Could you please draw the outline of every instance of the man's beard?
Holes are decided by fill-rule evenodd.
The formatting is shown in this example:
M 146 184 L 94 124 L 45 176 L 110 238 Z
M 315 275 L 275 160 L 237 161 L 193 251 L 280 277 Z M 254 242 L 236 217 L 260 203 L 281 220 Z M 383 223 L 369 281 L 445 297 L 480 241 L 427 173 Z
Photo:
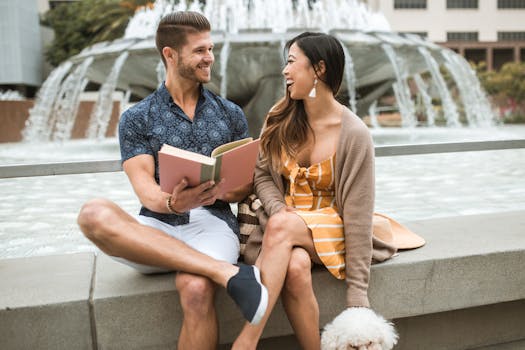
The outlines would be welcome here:
M 187 65 L 182 62 L 179 62 L 177 69 L 180 76 L 186 79 L 194 81 L 201 83 L 205 83 L 209 82 L 210 78 L 206 78 L 204 79 L 199 77 L 196 72 L 198 68 Z M 210 68 L 211 70 L 211 65 Z

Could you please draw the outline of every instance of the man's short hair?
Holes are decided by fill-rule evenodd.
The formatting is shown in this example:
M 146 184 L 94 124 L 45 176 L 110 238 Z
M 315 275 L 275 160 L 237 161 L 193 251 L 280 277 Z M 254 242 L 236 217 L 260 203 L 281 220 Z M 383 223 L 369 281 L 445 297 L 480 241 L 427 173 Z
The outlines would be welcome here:
M 198 12 L 188 11 L 177 11 L 169 14 L 163 17 L 159 23 L 156 33 L 156 46 L 158 51 L 165 66 L 166 66 L 166 62 L 161 50 L 165 47 L 169 47 L 179 51 L 187 42 L 187 34 L 210 31 L 211 27 L 207 18 Z

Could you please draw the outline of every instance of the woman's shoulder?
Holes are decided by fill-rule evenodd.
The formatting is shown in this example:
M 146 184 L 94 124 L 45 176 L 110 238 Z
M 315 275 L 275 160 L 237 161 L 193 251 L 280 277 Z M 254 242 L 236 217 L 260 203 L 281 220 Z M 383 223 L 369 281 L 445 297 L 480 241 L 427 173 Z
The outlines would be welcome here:
M 345 106 L 345 110 L 343 114 L 341 126 L 342 130 L 342 135 L 352 138 L 352 137 L 365 138 L 370 138 L 371 136 L 368 126 L 363 122 L 361 118 L 356 115 L 356 114 L 346 107 Z

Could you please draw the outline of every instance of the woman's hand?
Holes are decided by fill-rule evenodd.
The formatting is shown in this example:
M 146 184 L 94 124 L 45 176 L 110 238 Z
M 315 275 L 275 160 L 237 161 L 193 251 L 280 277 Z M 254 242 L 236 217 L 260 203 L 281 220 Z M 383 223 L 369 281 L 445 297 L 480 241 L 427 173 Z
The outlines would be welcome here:
M 296 212 L 297 210 L 296 208 L 289 206 L 285 206 L 278 211 L 280 212 Z
M 228 192 L 220 194 L 217 199 L 230 203 L 233 203 L 238 202 L 242 200 L 246 197 L 253 192 L 253 183 L 249 183 L 249 184 L 238 187 Z

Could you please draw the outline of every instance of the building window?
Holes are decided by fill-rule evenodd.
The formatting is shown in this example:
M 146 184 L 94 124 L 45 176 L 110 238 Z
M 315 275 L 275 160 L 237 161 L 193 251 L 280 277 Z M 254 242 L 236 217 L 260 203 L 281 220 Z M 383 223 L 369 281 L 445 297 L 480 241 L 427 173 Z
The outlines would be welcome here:
M 478 41 L 478 32 L 447 32 L 447 41 Z
M 493 69 L 498 70 L 500 70 L 504 64 L 512 62 L 514 62 L 514 49 L 512 48 L 495 48 L 493 51 Z
M 427 1 L 425 0 L 394 0 L 394 9 L 426 9 L 427 7 Z
M 447 9 L 478 9 L 478 0 L 447 0 Z
M 498 9 L 525 9 L 525 0 L 498 0 Z
M 485 49 L 465 49 L 464 54 L 465 59 L 470 62 L 474 62 L 478 64 L 481 62 L 487 62 L 487 50 Z
M 515 31 L 517 32 L 511 31 L 502 31 L 497 33 L 498 37 L 498 41 L 525 41 L 525 31 Z

